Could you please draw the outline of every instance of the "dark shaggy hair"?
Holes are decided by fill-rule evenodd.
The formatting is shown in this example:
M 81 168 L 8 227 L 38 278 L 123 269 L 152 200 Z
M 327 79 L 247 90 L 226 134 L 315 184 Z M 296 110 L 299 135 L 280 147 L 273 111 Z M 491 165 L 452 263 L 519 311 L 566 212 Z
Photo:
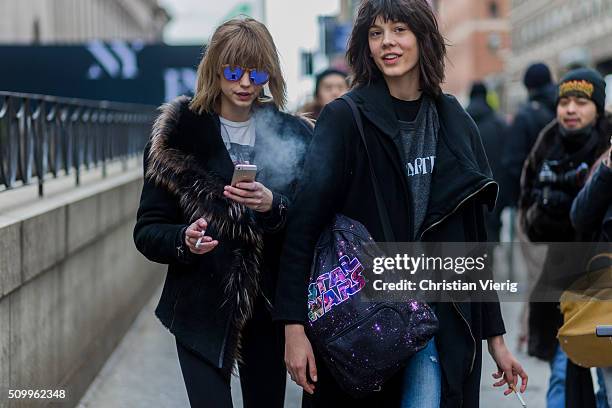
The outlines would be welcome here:
M 380 15 L 385 21 L 393 21 L 406 23 L 417 39 L 419 51 L 420 86 L 424 93 L 436 96 L 441 93 L 441 84 L 444 80 L 446 49 L 446 43 L 440 32 L 436 18 L 427 0 L 363 0 L 359 7 L 357 17 L 350 38 L 347 53 L 347 60 L 353 72 L 353 86 L 367 85 L 383 76 L 370 55 L 368 36 L 369 29 Z

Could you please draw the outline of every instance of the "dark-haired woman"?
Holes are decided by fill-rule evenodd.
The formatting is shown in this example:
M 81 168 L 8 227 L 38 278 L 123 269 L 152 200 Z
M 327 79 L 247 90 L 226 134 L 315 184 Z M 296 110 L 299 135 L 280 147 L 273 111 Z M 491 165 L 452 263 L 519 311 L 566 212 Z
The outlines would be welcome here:
M 232 408 L 230 379 L 234 364 L 238 361 L 244 407 L 283 407 L 286 377 L 282 328 L 273 323 L 270 312 L 285 221 L 300 155 L 313 130 L 302 119 L 278 111 L 285 105 L 285 83 L 281 73 L 277 50 L 266 27 L 254 19 L 234 19 L 223 24 L 215 30 L 199 67 L 197 88 L 193 99 L 182 97 L 162 107 L 144 156 L 145 179 L 134 234 L 136 246 L 149 260 L 169 265 L 163 291 L 155 314 L 175 337 L 179 360 L 191 407 Z M 235 164 L 257 164 L 259 172 L 256 181 L 230 185 Z M 262 91 L 267 84 L 273 98 L 264 97 Z
M 454 98 L 441 92 L 440 85 L 444 77 L 445 42 L 439 32 L 435 16 L 426 0 L 364 0 L 360 6 L 349 44 L 348 61 L 354 75 L 353 89 L 349 94 L 358 107 L 384 202 L 391 217 L 395 239 L 400 242 L 420 241 L 463 242 L 486 241 L 483 206 L 494 207 L 498 187 L 492 178 L 476 126 Z M 306 285 L 315 245 L 320 234 L 337 212 L 363 223 L 376 241 L 383 242 L 384 236 L 369 175 L 368 160 L 349 106 L 344 100 L 336 100 L 325 107 L 318 121 L 294 204 L 288 220 L 286 243 L 282 254 L 275 318 L 285 322 L 286 353 L 285 359 L 290 375 L 305 391 L 305 401 L 314 406 L 389 407 L 402 405 L 419 408 L 439 405 L 443 407 L 478 407 L 481 367 L 481 340 L 487 340 L 489 351 L 499 369 L 494 375 L 496 387 L 508 384 L 505 394 L 522 378 L 520 392 L 526 389 L 527 375 L 503 342 L 505 330 L 498 303 L 439 303 L 434 306 L 441 328 L 428 347 L 414 356 L 406 369 L 387 382 L 381 391 L 359 400 L 343 392 L 319 358 L 305 334 L 303 325 L 306 321 Z M 420 376 L 425 369 L 433 375 Z M 421 358 L 422 351 L 430 358 Z

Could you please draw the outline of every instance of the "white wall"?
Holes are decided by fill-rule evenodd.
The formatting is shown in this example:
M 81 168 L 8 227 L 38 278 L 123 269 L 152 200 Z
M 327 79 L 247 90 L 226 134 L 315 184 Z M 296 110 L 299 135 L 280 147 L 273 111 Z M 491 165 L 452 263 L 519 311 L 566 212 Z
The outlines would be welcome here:
M 319 43 L 319 28 L 317 19 L 318 15 L 337 15 L 339 11 L 339 0 L 311 0 L 307 1 L 293 0 L 266 0 L 266 7 L 267 25 L 274 39 L 280 54 L 283 71 L 287 83 L 288 93 L 289 109 L 295 109 L 311 95 L 314 86 L 312 80 L 300 76 L 300 50 L 317 50 Z

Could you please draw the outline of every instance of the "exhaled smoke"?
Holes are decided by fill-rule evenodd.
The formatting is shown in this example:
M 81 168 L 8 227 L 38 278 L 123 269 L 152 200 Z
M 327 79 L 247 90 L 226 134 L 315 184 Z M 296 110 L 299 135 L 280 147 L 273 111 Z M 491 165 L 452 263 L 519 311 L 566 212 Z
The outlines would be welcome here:
M 291 125 L 286 116 L 276 114 L 270 109 L 261 109 L 254 115 L 257 132 L 257 138 L 256 145 L 257 155 L 255 160 L 258 164 L 266 186 L 274 191 L 287 191 L 300 175 L 304 157 L 309 139 L 304 136 L 308 133 L 306 129 L 308 125 L 302 124 Z M 295 121 L 302 120 L 296 117 Z

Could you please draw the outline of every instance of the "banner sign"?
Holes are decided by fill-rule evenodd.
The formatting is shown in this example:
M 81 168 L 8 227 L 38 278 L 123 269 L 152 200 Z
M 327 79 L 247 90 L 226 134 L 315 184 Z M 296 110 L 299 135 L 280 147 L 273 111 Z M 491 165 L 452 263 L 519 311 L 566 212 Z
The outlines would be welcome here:
M 0 90 L 99 100 L 104 100 L 158 105 L 179 95 L 192 93 L 195 87 L 197 66 L 203 52 L 203 46 L 172 46 L 161 44 L 145 44 L 138 42 L 115 41 L 109 42 L 93 41 L 82 45 L 52 46 L 0 46 Z

